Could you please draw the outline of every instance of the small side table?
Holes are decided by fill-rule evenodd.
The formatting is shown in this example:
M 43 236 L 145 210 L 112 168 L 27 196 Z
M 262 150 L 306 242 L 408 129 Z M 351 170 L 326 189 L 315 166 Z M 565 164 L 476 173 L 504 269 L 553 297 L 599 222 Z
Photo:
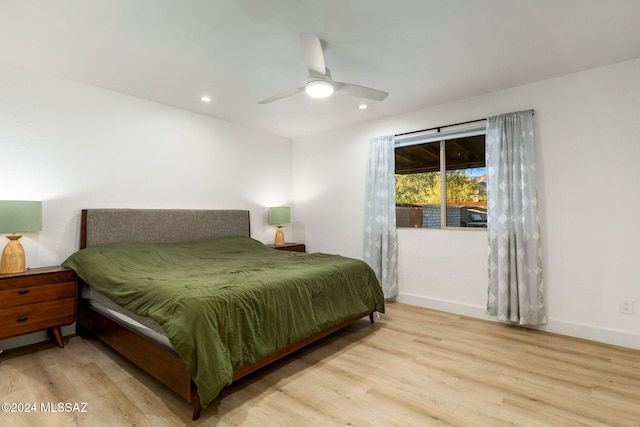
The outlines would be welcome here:
M 283 245 L 279 246 L 275 246 L 274 244 L 269 244 L 265 246 L 279 250 L 297 252 L 302 252 L 302 253 L 306 252 L 306 248 L 305 244 L 299 243 L 292 243 L 288 242 Z
M 76 301 L 77 295 L 77 278 L 73 270 L 60 267 L 43 267 L 30 269 L 22 273 L 0 274 L 0 339 L 45 330 L 50 331 L 58 347 L 65 347 L 59 327 L 71 324 L 76 321 L 77 307 Z

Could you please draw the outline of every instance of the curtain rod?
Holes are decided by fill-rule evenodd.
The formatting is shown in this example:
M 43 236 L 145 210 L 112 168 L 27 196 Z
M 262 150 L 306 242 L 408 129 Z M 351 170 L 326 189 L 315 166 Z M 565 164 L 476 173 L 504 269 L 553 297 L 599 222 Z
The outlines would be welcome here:
M 442 126 L 407 132 L 393 135 L 396 137 L 405 136 L 409 135 L 428 131 L 437 130 L 439 133 L 441 129 L 446 128 L 468 124 L 482 121 L 488 119 L 486 118 L 479 119 L 468 121 Z M 536 112 L 532 109 L 530 110 L 524 110 L 518 112 L 524 112 L 531 111 L 533 116 Z

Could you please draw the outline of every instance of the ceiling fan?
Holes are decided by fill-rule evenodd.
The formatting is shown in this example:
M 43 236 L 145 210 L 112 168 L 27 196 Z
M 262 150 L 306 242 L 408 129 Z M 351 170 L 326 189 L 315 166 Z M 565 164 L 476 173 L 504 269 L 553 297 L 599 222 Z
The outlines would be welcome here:
M 321 41 L 316 35 L 301 33 L 301 41 L 303 54 L 309 73 L 305 86 L 289 90 L 259 101 L 260 104 L 267 104 L 296 94 L 304 91 L 310 96 L 316 98 L 325 98 L 332 95 L 336 91 L 344 92 L 353 96 L 380 101 L 384 100 L 388 95 L 388 93 L 375 89 L 348 83 L 336 82 L 332 80 L 330 69 L 326 68 Z

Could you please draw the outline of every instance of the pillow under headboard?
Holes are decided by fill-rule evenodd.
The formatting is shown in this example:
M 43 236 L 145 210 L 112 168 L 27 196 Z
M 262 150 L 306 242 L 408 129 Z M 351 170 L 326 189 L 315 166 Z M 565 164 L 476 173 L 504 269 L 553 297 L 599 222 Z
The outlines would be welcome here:
M 220 237 L 231 236 L 250 236 L 250 216 L 248 210 L 199 210 L 177 209 L 87 209 L 82 211 L 81 237 L 80 248 L 123 242 L 154 243 L 169 243 L 204 240 Z

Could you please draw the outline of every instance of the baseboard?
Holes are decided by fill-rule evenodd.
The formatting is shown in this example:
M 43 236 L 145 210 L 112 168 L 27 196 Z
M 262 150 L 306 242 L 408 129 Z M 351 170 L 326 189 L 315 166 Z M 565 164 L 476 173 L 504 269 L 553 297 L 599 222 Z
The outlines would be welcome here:
M 640 350 L 640 334 L 635 334 L 624 331 L 596 327 L 589 325 L 568 322 L 556 319 L 550 318 L 548 324 L 536 328 L 550 332 L 604 343 L 633 349 Z
M 540 326 L 534 328 L 549 332 L 614 345 L 640 350 L 640 334 L 628 333 L 630 332 L 594 327 L 596 326 L 569 322 L 562 320 L 550 318 L 547 325 Z M 428 298 L 412 294 L 400 293 L 396 300 L 399 302 L 446 312 L 487 320 L 496 321 L 494 317 L 487 315 L 485 306 L 477 306 L 462 304 L 457 302 Z
M 490 316 L 486 312 L 486 307 L 466 305 L 455 302 L 428 298 L 412 294 L 400 293 L 396 300 L 399 302 L 421 307 L 458 314 L 476 318 L 491 320 Z

